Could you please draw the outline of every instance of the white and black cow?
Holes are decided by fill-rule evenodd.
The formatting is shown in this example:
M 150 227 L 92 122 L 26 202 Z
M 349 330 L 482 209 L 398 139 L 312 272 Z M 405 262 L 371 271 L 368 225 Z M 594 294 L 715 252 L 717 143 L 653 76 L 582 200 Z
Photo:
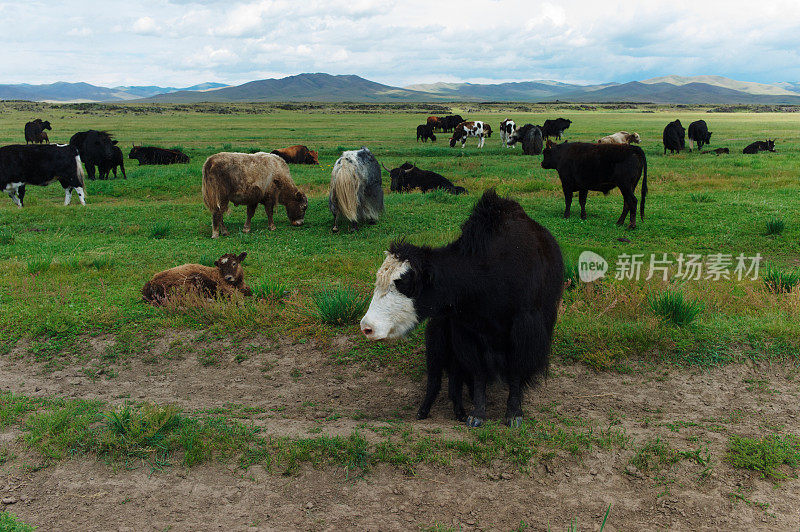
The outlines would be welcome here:
M 58 180 L 65 190 L 65 206 L 70 203 L 73 190 L 77 193 L 81 204 L 85 206 L 84 179 L 84 171 L 77 150 L 69 145 L 35 144 L 30 145 L 12 145 L 0 147 L 0 190 L 7 192 L 13 201 L 20 207 L 24 206 L 25 185 L 45 186 Z
M 478 144 L 478 148 L 482 148 L 486 138 L 491 137 L 492 130 L 489 124 L 481 121 L 467 121 L 459 123 L 455 128 L 453 135 L 450 139 L 450 148 L 455 147 L 456 143 L 460 140 L 462 149 L 464 147 L 467 139 L 471 137 L 475 137 L 479 139 Z
M 516 131 L 517 127 L 514 121 L 507 118 L 501 122 L 500 126 L 501 138 L 503 145 L 507 148 L 511 147 L 511 148 L 515 147 L 515 144 L 509 144 L 509 141 L 513 133 Z
M 486 419 L 486 385 L 496 378 L 503 379 L 509 386 L 506 421 L 511 426 L 520 426 L 522 419 L 521 405 L 523 389 L 547 372 L 552 334 L 563 289 L 563 261 L 559 245 L 548 230 L 530 218 L 516 201 L 499 197 L 491 188 L 485 192 L 462 227 L 461 236 L 449 245 L 437 248 L 415 246 L 401 240 L 393 242 L 376 276 L 375 290 L 367 312 L 361 321 L 361 330 L 371 340 L 393 339 L 406 335 L 422 320 L 428 319 L 426 331 L 427 390 L 416 417 L 425 419 L 440 390 L 443 373 L 448 373 L 450 396 L 456 418 L 472 426 L 480 426 Z M 468 418 L 463 407 L 463 384 L 470 388 L 474 408 Z

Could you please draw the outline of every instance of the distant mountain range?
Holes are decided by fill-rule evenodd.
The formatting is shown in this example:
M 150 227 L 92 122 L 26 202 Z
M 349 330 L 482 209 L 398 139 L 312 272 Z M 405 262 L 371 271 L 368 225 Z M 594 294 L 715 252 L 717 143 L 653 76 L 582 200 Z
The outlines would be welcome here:
M 575 102 L 629 102 L 675 104 L 800 104 L 800 82 L 786 82 L 767 84 L 739 81 L 719 76 L 697 76 L 693 77 L 667 76 L 639 81 L 593 85 L 580 85 L 547 80 L 491 84 L 453 83 L 416 84 L 402 88 L 377 83 L 355 75 L 332 75 L 321 73 L 308 73 L 277 79 L 264 79 L 233 86 L 216 83 L 206 83 L 184 88 L 149 86 L 122 86 L 110 88 L 81 83 L 60 82 L 46 85 L 0 85 L 0 100 L 21 100 L 63 102 L 117 102 L 128 101 L 174 103 L 221 102 L 363 102 L 367 103 L 468 101 L 497 102 L 535 102 L 552 101 Z

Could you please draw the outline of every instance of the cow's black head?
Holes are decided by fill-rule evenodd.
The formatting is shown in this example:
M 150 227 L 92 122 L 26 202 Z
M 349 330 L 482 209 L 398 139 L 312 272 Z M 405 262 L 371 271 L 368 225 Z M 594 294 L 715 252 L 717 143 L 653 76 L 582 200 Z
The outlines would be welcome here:
M 117 142 L 112 139 L 110 134 L 104 131 L 89 130 L 77 133 L 70 139 L 70 145 L 76 147 L 83 161 L 88 164 L 97 164 L 101 161 L 112 158 L 112 148 Z
M 559 158 L 559 150 L 562 145 L 558 145 L 548 140 L 546 147 L 543 151 L 543 159 L 540 166 L 544 169 L 557 169 Z
M 42 129 L 48 130 L 52 130 L 51 125 L 49 121 L 45 121 L 43 122 L 42 123 Z

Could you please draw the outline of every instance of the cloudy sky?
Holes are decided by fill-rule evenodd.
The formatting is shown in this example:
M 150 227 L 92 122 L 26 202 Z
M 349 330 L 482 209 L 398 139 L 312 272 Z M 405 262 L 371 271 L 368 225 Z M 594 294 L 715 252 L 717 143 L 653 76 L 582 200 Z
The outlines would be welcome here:
M 532 0 L 393 1 L 389 0 L 271 1 L 226 0 L 52 1 L 0 1 L 0 83 L 82 81 L 105 86 L 136 85 L 186 86 L 208 81 L 231 83 L 310 72 L 357 75 L 392 85 L 440 81 L 513 81 L 543 79 L 587 83 L 639 80 L 669 74 L 688 75 L 717 74 L 748 82 L 800 81 L 800 0 L 761 1 L 673 0 L 668 3 L 606 0 L 566 0 L 539 2 Z

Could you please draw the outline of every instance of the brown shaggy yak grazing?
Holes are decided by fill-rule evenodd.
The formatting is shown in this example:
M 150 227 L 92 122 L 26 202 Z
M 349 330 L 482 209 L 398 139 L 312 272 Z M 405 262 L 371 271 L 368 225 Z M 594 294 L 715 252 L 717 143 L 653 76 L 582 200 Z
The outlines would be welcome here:
M 228 253 L 223 255 L 215 262 L 215 267 L 210 267 L 197 264 L 185 264 L 155 274 L 152 279 L 145 284 L 142 290 L 144 300 L 156 304 L 162 304 L 172 293 L 181 293 L 192 292 L 204 297 L 214 297 L 218 294 L 230 296 L 238 292 L 246 296 L 252 295 L 250 288 L 244 283 L 242 263 L 248 253 L 244 252 L 238 255 Z
M 248 206 L 246 220 L 242 231 L 246 233 L 250 232 L 251 220 L 258 205 L 263 204 L 268 218 L 269 230 L 277 229 L 273 221 L 274 205 L 278 203 L 285 206 L 288 218 L 293 226 L 299 226 L 303 224 L 308 201 L 306 195 L 297 188 L 291 177 L 288 165 L 280 156 L 261 152 L 253 154 L 222 152 L 209 157 L 203 167 L 202 190 L 204 203 L 212 214 L 212 238 L 217 238 L 221 233 L 227 236 L 228 232 L 223 222 L 223 215 L 227 210 L 229 203 Z

